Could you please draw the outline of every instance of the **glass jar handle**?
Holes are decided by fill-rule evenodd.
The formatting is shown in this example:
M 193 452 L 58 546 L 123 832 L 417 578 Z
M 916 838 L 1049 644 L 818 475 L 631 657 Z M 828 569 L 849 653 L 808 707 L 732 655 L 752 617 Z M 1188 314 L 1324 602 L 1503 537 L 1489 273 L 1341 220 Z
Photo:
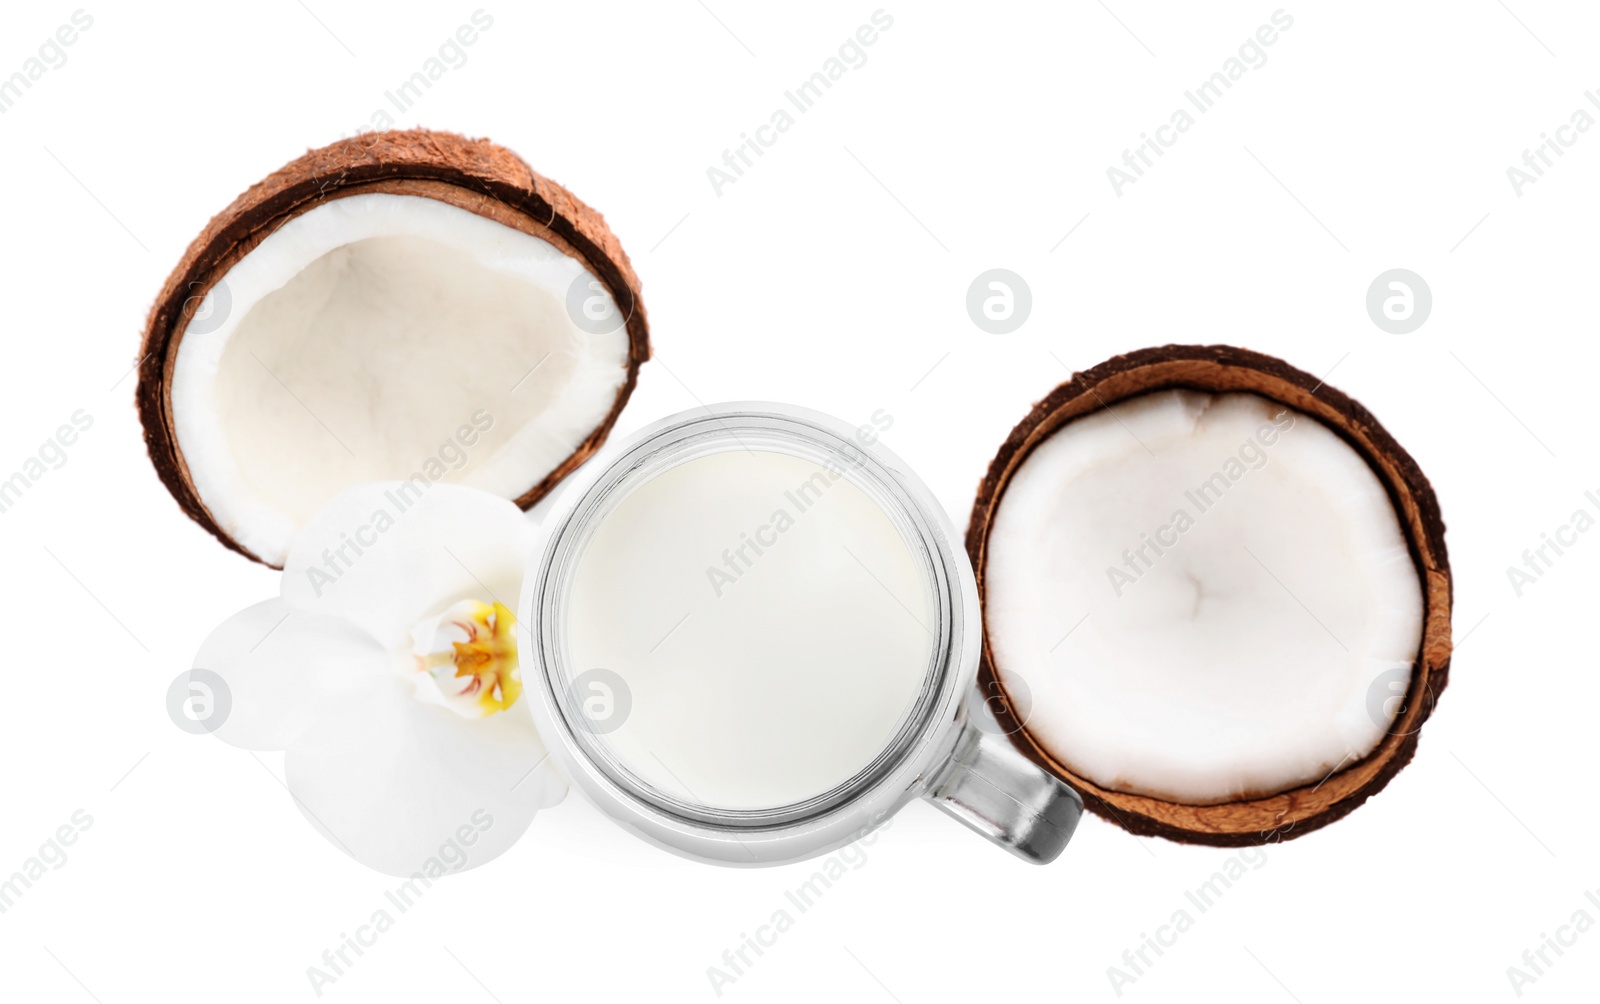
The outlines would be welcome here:
M 946 813 L 1022 859 L 1035 864 L 1046 864 L 1058 857 L 1070 839 L 1082 813 L 1082 800 L 1076 791 L 1023 756 L 1005 736 L 985 732 L 969 721 L 957 742 L 955 752 L 924 797 Z

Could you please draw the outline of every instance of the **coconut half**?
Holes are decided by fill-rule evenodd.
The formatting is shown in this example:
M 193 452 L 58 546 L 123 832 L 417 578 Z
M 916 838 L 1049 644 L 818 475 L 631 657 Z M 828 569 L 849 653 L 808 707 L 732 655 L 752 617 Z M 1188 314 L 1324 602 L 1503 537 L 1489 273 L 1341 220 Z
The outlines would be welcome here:
M 364 134 L 308 153 L 249 189 L 209 223 L 167 280 L 146 327 L 137 396 L 149 452 L 163 482 L 188 514 L 232 549 L 277 568 L 295 533 L 323 503 L 347 487 L 386 479 L 475 486 L 530 507 L 603 443 L 649 354 L 646 318 L 629 260 L 599 214 L 498 145 L 445 133 L 415 130 Z
M 981 680 L 1012 736 L 1033 758 L 1081 791 L 1089 807 L 1133 832 L 1207 844 L 1242 845 L 1292 838 L 1340 818 L 1384 786 L 1413 756 L 1420 727 L 1445 683 L 1450 657 L 1451 581 L 1437 500 L 1416 464 L 1360 404 L 1279 359 L 1231 347 L 1169 346 L 1116 357 L 1062 384 L 1013 430 L 982 483 L 966 537 L 984 607 L 986 638 Z

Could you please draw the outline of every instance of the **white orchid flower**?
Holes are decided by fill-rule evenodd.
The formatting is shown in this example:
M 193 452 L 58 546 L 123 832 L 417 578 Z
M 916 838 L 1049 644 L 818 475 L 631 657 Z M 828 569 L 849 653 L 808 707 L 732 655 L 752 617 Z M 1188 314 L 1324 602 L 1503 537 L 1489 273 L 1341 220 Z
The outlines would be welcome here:
M 334 498 L 295 536 L 284 567 L 280 595 L 235 614 L 214 631 L 198 652 L 194 667 L 218 673 L 227 684 L 231 705 L 215 735 L 249 750 L 285 750 L 286 786 L 303 813 L 327 838 L 366 866 L 397 876 L 476 867 L 501 854 L 523 834 L 538 810 L 564 798 L 567 784 L 547 758 L 522 692 L 512 611 L 534 544 L 535 527 L 513 503 L 465 486 L 395 482 L 356 487 Z

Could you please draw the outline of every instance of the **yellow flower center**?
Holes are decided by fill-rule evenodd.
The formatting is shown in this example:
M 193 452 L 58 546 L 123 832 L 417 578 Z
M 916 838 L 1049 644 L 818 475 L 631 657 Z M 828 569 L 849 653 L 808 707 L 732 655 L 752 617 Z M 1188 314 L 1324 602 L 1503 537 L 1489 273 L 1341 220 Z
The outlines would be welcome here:
M 468 718 L 484 717 L 511 708 L 522 692 L 512 612 L 501 604 L 466 599 L 451 606 L 445 612 L 418 625 L 412 632 L 413 681 L 418 699 L 439 704 Z

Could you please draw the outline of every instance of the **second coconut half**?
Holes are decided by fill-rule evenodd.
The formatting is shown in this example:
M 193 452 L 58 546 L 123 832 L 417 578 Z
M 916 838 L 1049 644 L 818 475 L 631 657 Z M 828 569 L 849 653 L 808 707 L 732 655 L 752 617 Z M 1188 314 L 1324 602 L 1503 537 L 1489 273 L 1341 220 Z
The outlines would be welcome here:
M 1082 793 L 1089 808 L 1134 832 L 1215 845 L 1250 845 L 1294 837 L 1338 819 L 1385 785 L 1414 754 L 1418 731 L 1445 682 L 1450 656 L 1451 582 L 1438 503 L 1418 465 L 1359 403 L 1277 358 L 1227 346 L 1166 346 L 1120 356 L 1079 374 L 1048 396 L 1016 427 L 990 466 L 973 509 L 966 540 L 983 600 L 986 636 L 982 683 L 1020 747 Z

